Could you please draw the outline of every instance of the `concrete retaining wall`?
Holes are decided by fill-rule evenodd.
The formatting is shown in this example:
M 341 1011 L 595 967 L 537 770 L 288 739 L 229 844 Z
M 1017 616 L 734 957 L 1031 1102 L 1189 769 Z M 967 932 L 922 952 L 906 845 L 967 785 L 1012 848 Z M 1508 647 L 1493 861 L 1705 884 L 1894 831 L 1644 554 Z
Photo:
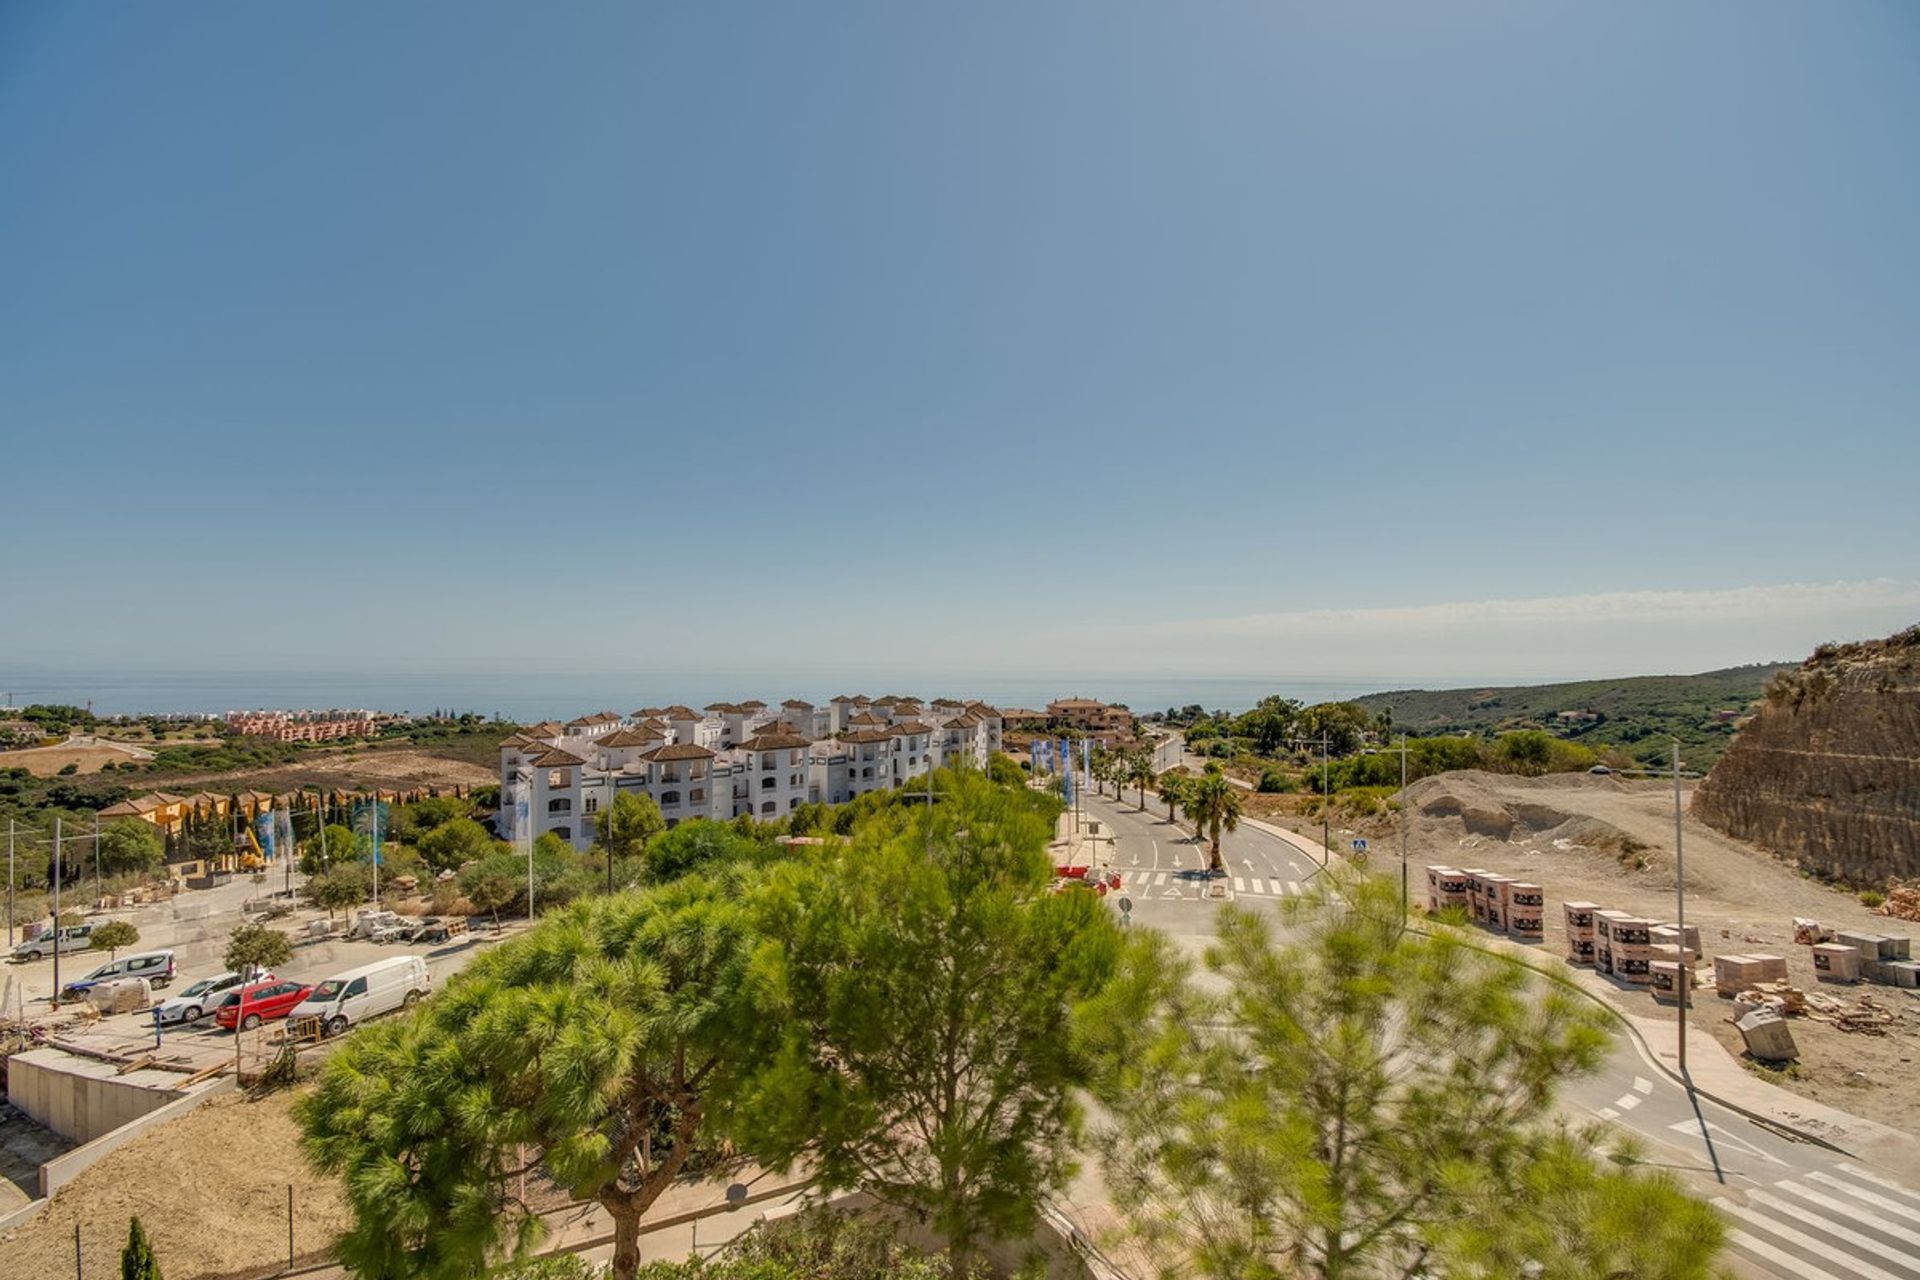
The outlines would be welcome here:
M 181 1073 L 147 1069 L 121 1074 L 114 1064 L 76 1056 L 48 1047 L 13 1055 L 7 1063 L 7 1101 L 45 1127 L 77 1143 L 86 1144 L 178 1100 Z

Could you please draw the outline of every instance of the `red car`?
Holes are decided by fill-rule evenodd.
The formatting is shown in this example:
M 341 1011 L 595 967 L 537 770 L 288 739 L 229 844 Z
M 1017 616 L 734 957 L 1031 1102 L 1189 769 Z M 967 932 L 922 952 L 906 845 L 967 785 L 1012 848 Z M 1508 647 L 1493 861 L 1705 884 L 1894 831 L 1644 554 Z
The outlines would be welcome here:
M 251 983 L 227 995 L 215 1012 L 216 1024 L 225 1029 L 252 1029 L 269 1019 L 283 1018 L 306 997 L 312 987 L 295 981 L 269 979 Z

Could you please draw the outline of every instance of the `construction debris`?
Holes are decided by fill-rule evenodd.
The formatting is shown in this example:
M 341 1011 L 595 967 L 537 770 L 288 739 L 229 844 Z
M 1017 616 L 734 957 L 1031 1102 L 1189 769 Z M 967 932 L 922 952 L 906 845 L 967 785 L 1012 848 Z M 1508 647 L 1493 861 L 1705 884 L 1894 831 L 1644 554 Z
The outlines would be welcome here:
M 1797 1058 L 1797 1048 L 1785 1019 L 1777 1012 L 1768 1008 L 1757 1008 L 1739 1018 L 1736 1024 L 1748 1051 L 1755 1058 L 1770 1061 L 1783 1061 Z
M 1830 942 L 1833 938 L 1833 930 L 1816 920 L 1805 918 L 1793 918 L 1794 942 L 1801 945 L 1812 945 Z
M 1886 900 L 1878 910 L 1879 914 L 1913 922 L 1920 922 L 1920 882 L 1889 881 L 1886 892 Z

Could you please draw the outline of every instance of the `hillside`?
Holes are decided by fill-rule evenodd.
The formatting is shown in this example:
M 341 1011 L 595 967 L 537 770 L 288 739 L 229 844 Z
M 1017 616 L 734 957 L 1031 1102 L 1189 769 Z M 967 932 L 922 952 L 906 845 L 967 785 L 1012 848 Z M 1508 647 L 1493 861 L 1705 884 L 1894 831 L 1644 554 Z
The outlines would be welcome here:
M 1393 729 L 1421 735 L 1537 728 L 1593 746 L 1618 745 L 1640 759 L 1664 761 L 1671 739 L 1679 738 L 1688 766 L 1699 769 L 1711 766 L 1732 742 L 1736 724 L 1762 696 L 1769 680 L 1794 664 L 1778 663 L 1741 666 L 1691 675 L 1641 676 L 1535 685 L 1434 690 L 1397 690 L 1366 695 L 1354 700 L 1375 715 L 1391 711 Z
M 1920 625 L 1885 640 L 1822 647 L 1806 662 L 1769 683 L 1763 705 L 1703 783 L 1693 803 L 1694 814 L 1714 827 L 1796 860 L 1804 869 L 1823 878 L 1861 886 L 1882 884 L 1890 877 L 1920 877 Z

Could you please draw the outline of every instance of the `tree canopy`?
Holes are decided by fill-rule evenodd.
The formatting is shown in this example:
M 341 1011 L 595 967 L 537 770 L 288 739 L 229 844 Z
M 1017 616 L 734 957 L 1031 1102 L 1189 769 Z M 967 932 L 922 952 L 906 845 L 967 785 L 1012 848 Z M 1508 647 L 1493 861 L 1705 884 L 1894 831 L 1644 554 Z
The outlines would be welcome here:
M 583 900 L 479 959 L 412 1017 L 363 1027 L 326 1065 L 316 1089 L 296 1106 L 308 1154 L 318 1168 L 341 1175 L 356 1219 L 337 1249 L 349 1267 L 393 1280 L 461 1280 L 537 1238 L 539 1222 L 515 1196 L 523 1158 L 577 1197 L 598 1201 L 615 1223 L 614 1277 L 628 1280 L 637 1268 L 639 1218 L 674 1180 L 718 1162 L 724 1154 L 712 1132 L 737 1079 L 758 1057 L 773 1026 L 751 1000 L 747 977 L 756 936 L 736 892 L 712 880 L 690 877 L 646 892 Z
M 292 942 L 284 932 L 262 925 L 243 925 L 232 931 L 223 955 L 223 963 L 228 970 L 242 972 L 254 967 L 270 969 L 287 964 L 293 957 Z
M 955 1275 L 964 1272 L 976 1241 L 1019 1237 L 1033 1228 L 1043 1194 L 1066 1180 L 1082 1119 L 1080 1095 L 1099 1065 L 1081 1029 L 1089 1010 L 1125 965 L 1129 947 L 1103 900 L 1089 893 L 1048 894 L 1052 804 L 1047 797 L 995 786 L 974 774 L 948 777 L 940 805 L 902 808 L 893 822 L 874 822 L 811 861 L 774 866 L 757 898 L 763 933 L 783 943 L 762 949 L 760 982 L 785 1038 L 757 1075 L 739 1114 L 741 1144 L 775 1168 L 806 1158 L 826 1186 L 859 1188 L 927 1223 L 948 1242 Z
M 120 818 L 106 825 L 100 833 L 100 867 L 105 874 L 148 873 L 158 871 L 164 861 L 165 841 L 159 829 L 152 824 L 136 818 Z
M 1403 930 L 1396 889 L 1378 879 L 1349 877 L 1290 908 L 1299 940 L 1282 945 L 1267 917 L 1226 907 L 1207 964 L 1228 985 L 1225 995 L 1205 996 L 1176 976 L 1171 998 L 1142 1012 L 1143 1040 L 1116 1078 L 1105 1150 L 1110 1185 L 1140 1233 L 1161 1247 L 1167 1273 L 1228 1278 L 1287 1275 L 1340 1280 L 1421 1274 L 1456 1276 L 1609 1274 L 1628 1280 L 1692 1280 L 1704 1276 L 1720 1237 L 1710 1211 L 1684 1197 L 1669 1178 L 1599 1163 L 1552 1124 L 1557 1088 L 1596 1066 L 1609 1043 L 1602 1016 L 1564 985 L 1456 941 Z

